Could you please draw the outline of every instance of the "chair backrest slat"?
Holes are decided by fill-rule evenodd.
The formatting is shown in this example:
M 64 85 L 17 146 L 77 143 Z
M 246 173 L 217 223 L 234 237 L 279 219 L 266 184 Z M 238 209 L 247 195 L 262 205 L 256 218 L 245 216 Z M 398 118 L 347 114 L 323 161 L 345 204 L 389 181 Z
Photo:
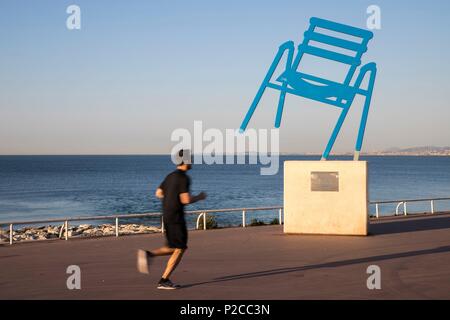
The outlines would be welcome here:
M 355 70 L 361 63 L 361 57 L 367 50 L 367 45 L 369 41 L 374 35 L 371 31 L 358 28 L 326 20 L 314 17 L 310 19 L 310 27 L 304 34 L 304 40 L 299 46 L 299 51 L 295 60 L 292 66 L 296 71 L 304 54 L 308 54 L 349 65 L 348 71 L 343 83 L 348 85 L 353 77 Z M 347 40 L 352 37 L 357 39 L 355 41 Z M 346 54 L 347 50 L 351 53 Z M 319 28 L 323 30 L 316 30 Z
M 304 53 L 305 53 L 321 57 L 339 62 L 344 63 L 351 65 L 359 65 L 361 62 L 359 58 L 358 57 L 354 57 L 339 53 L 324 49 L 316 47 L 309 45 L 305 45 L 303 44 L 299 46 L 299 48 Z
M 305 32 L 305 37 L 311 40 L 319 42 L 330 45 L 335 46 L 349 50 L 356 51 L 358 52 L 361 51 L 365 52 L 367 50 L 367 46 L 365 46 L 361 43 L 359 43 L 339 38 L 323 34 L 316 32 L 309 31 Z
M 311 25 L 312 26 L 319 27 L 346 34 L 353 36 L 371 40 L 370 39 L 373 37 L 373 33 L 371 31 L 358 28 L 347 25 L 342 24 L 335 22 L 314 17 L 309 20 Z

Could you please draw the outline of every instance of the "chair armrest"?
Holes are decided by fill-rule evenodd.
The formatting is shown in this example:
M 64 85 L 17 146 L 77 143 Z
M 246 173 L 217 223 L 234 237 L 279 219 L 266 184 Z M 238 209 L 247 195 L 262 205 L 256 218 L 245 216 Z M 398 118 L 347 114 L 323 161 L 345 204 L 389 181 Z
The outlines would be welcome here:
M 284 55 L 287 50 L 288 52 L 286 62 L 286 66 L 285 71 L 290 70 L 292 67 L 294 51 L 295 51 L 294 42 L 292 41 L 287 41 L 280 45 L 277 53 L 274 59 L 274 63 L 276 61 L 277 66 L 279 62 Z M 275 70 L 274 65 L 272 64 L 271 68 L 272 74 Z
M 292 41 L 287 41 L 285 42 L 279 46 L 278 52 L 276 58 L 281 59 L 287 49 L 288 53 L 288 56 L 286 62 L 286 66 L 287 68 L 292 66 L 293 57 L 295 49 L 294 46 L 294 42 Z
M 280 52 L 281 50 L 284 51 L 289 49 L 294 50 L 294 42 L 292 41 L 287 41 L 285 42 L 279 46 L 279 48 Z
M 370 77 L 368 86 L 367 91 L 371 91 L 371 90 L 373 86 L 376 74 L 377 68 L 375 62 L 371 62 L 366 64 L 360 68 L 359 73 L 354 86 L 355 88 L 360 89 L 361 84 L 364 79 L 365 75 L 369 72 L 370 72 Z

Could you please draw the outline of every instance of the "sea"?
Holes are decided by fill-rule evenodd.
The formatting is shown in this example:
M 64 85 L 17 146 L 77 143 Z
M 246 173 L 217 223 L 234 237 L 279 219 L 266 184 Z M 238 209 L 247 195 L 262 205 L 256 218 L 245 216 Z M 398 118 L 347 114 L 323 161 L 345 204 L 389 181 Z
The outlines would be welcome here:
M 0 156 L 0 222 L 61 218 L 154 212 L 161 212 L 161 202 L 155 196 L 155 191 L 166 175 L 175 169 L 169 155 L 108 155 L 80 156 Z M 276 175 L 260 175 L 261 165 L 249 164 L 196 164 L 188 173 L 191 178 L 191 192 L 196 193 L 204 190 L 208 196 L 206 200 L 188 206 L 188 210 L 281 206 L 283 202 L 283 162 L 287 160 L 319 160 L 320 156 L 305 156 L 288 155 L 280 157 L 280 168 Z M 450 197 L 450 157 L 430 156 L 363 156 L 360 160 L 367 160 L 369 164 L 369 201 L 408 199 Z M 239 225 L 243 221 L 240 213 L 226 212 L 213 215 L 219 226 Z M 267 223 L 278 217 L 277 210 L 247 212 L 248 223 L 254 218 Z M 429 201 L 420 203 L 408 203 L 408 213 L 417 213 L 431 210 Z M 127 219 L 120 223 L 142 223 L 152 225 L 159 225 L 159 219 L 155 218 Z M 379 207 L 380 215 L 388 215 L 394 213 L 396 204 L 386 204 Z M 435 211 L 450 211 L 450 201 L 435 201 Z M 190 214 L 187 219 L 190 226 L 194 225 L 196 217 Z M 351 160 L 351 157 L 337 156 L 329 160 Z M 92 223 L 111 223 L 114 221 L 86 221 Z M 370 204 L 370 214 L 374 214 L 376 208 Z

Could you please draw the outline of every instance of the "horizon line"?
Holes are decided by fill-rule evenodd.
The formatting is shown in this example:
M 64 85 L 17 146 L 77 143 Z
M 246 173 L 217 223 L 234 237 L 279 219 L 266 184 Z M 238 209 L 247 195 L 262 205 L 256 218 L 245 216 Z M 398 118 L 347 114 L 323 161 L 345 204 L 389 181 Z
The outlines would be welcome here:
M 57 156 L 61 157 L 64 156 L 171 156 L 171 154 L 165 153 L 150 153 L 146 154 L 142 153 L 133 153 L 125 154 L 127 153 L 120 154 L 106 153 L 104 154 L 0 154 L 0 157 L 27 157 L 36 156 L 34 157 Z M 375 152 L 363 153 L 359 154 L 362 156 L 448 156 L 450 155 L 416 154 L 410 154 L 394 153 L 376 154 L 379 153 L 383 153 L 383 151 L 373 151 Z M 284 156 L 321 156 L 323 153 L 299 153 L 281 152 L 277 155 Z M 231 155 L 235 156 L 244 155 L 258 155 L 261 153 L 248 153 L 242 154 L 218 154 L 214 156 L 226 156 Z M 353 152 L 345 152 L 341 153 L 336 153 L 329 156 L 353 156 Z M 266 154 L 273 155 L 269 153 L 263 153 Z M 197 154 L 191 154 L 194 155 L 199 155 Z

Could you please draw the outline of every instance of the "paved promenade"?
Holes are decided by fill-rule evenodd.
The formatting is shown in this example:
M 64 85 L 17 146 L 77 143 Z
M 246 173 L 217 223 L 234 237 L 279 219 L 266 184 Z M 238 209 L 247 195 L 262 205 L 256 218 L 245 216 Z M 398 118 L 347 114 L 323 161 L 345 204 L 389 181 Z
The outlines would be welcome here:
M 151 275 L 138 274 L 135 265 L 135 253 L 138 248 L 154 248 L 163 244 L 163 236 L 156 234 L 46 242 L 0 246 L 0 299 L 344 299 L 450 299 L 450 214 L 421 217 L 385 219 L 371 223 L 371 237 L 340 236 L 284 235 L 281 226 L 270 226 L 226 229 L 191 232 L 188 252 L 171 279 L 185 286 L 177 291 L 162 291 L 156 289 L 156 283 L 159 279 L 167 258 L 157 258 L 151 266 Z M 68 290 L 66 286 L 66 268 L 70 265 L 78 265 L 81 269 L 81 290 Z M 381 290 L 368 290 L 366 284 L 367 277 L 366 270 L 369 265 L 378 265 L 381 269 Z

